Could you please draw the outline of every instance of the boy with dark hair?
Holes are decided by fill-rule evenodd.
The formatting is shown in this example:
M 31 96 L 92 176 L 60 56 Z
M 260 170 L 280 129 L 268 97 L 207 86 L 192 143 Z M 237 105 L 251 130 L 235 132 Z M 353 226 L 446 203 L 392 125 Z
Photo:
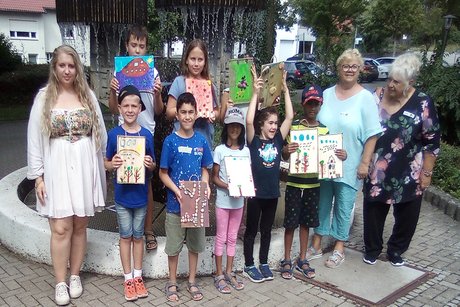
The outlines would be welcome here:
M 205 245 L 205 228 L 181 228 L 180 205 L 182 194 L 178 184 L 181 179 L 186 181 L 194 179 L 209 183 L 209 176 L 207 168 L 214 163 L 209 145 L 203 135 L 195 132 L 193 127 L 197 114 L 196 100 L 192 94 L 185 92 L 178 97 L 176 106 L 177 112 L 176 118 L 180 125 L 178 130 L 167 137 L 164 142 L 160 162 L 160 178 L 167 188 L 166 218 L 165 222 L 166 240 L 165 252 L 168 256 L 169 280 L 165 287 L 165 292 L 168 300 L 175 302 L 179 301 L 177 281 L 176 283 L 177 274 L 178 258 L 183 246 L 185 238 L 188 250 L 189 268 L 189 277 L 186 289 L 191 293 L 193 301 L 199 301 L 204 297 L 195 280 L 199 253 L 204 251 Z M 209 184 L 207 184 L 208 196 L 210 195 Z
M 309 232 L 309 227 L 316 227 L 319 225 L 318 212 L 319 194 L 320 186 L 317 173 L 303 174 L 290 174 L 289 172 L 286 186 L 285 199 L 285 212 L 284 225 L 285 229 L 284 242 L 285 252 L 284 259 L 280 263 L 280 268 L 281 276 L 286 279 L 292 279 L 293 264 L 291 260 L 291 250 L 295 229 L 300 226 L 299 232 L 300 252 L 295 264 L 295 269 L 302 273 L 305 277 L 310 279 L 315 277 L 315 270 L 310 267 L 307 256 L 307 252 Z M 323 100 L 321 87 L 317 85 L 308 85 L 303 91 L 301 98 L 301 103 L 303 107 L 303 115 L 302 119 L 294 121 L 290 130 L 300 130 L 308 128 L 317 128 L 319 135 L 328 134 L 329 130 L 316 119 L 318 112 L 320 111 Z M 289 159 L 290 154 L 296 151 L 299 146 L 297 142 L 291 142 L 288 136 L 287 143 L 283 148 L 282 154 L 285 160 Z M 346 157 L 346 152 L 340 148 L 335 154 L 343 161 Z
M 139 114 L 138 123 L 143 127 L 147 129 L 154 135 L 155 129 L 155 124 L 154 115 L 160 115 L 163 111 L 164 105 L 161 96 L 162 87 L 158 71 L 154 67 L 154 82 L 150 91 L 144 91 L 140 92 L 142 100 L 145 106 L 144 110 Z M 146 27 L 138 25 L 133 25 L 128 31 L 126 39 L 126 48 L 128 56 L 146 56 L 148 39 L 148 33 Z M 149 185 L 148 190 L 149 194 L 144 233 L 146 242 L 146 250 L 149 251 L 157 248 L 157 241 L 153 232 L 153 193 L 151 185 L 151 177 L 148 177 Z M 119 114 L 117 102 L 117 97 L 119 89 L 119 83 L 116 77 L 112 77 L 110 85 L 109 102 L 109 108 L 112 114 Z M 123 124 L 123 118 L 120 114 L 119 119 L 119 125 Z
M 125 300 L 132 301 L 142 297 L 147 297 L 148 293 L 144 285 L 142 277 L 143 242 L 144 223 L 148 198 L 148 187 L 150 183 L 147 179 L 144 184 L 118 184 L 116 178 L 114 180 L 114 199 L 120 235 L 120 256 L 123 268 L 125 280 L 124 285 Z M 122 157 L 117 152 L 117 143 L 118 136 L 143 136 L 145 139 L 145 148 L 144 165 L 147 171 L 152 172 L 155 167 L 153 138 L 150 132 L 138 124 L 137 120 L 138 116 L 145 108 L 138 89 L 132 85 L 128 85 L 120 90 L 120 94 L 118 97 L 118 105 L 119 111 L 124 120 L 123 124 L 112 129 L 108 134 L 107 151 L 106 150 L 105 168 L 109 171 L 117 170 L 123 163 Z M 134 271 L 131 270 L 131 262 L 133 259 Z

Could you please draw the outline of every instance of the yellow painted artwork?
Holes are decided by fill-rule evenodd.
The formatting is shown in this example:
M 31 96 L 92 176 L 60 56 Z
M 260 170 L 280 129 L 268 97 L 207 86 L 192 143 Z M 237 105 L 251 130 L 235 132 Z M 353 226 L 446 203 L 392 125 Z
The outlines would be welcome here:
M 145 169 L 144 165 L 145 147 L 145 136 L 127 136 L 119 135 L 117 138 L 117 153 L 122 157 L 123 163 L 121 167 L 117 169 L 117 183 L 122 184 L 145 184 Z

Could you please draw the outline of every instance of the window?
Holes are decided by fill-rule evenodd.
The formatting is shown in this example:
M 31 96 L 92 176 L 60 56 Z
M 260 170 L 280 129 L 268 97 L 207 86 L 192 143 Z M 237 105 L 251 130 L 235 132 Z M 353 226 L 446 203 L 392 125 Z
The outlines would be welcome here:
M 74 33 L 73 28 L 64 28 L 64 39 L 74 39 Z
M 46 56 L 47 63 L 50 63 L 52 59 L 53 55 L 53 54 L 52 52 L 48 52 L 47 51 Z
M 10 38 L 27 39 L 35 39 L 37 38 L 37 34 L 36 32 L 20 31 L 10 31 Z
M 37 64 L 37 56 L 39 55 L 35 54 L 28 54 L 28 63 L 31 64 Z

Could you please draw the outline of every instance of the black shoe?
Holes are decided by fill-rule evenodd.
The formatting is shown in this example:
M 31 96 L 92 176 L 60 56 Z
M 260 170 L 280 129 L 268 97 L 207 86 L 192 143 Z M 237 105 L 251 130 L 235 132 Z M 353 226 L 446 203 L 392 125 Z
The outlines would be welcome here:
M 395 266 L 403 266 L 405 263 L 401 256 L 397 253 L 388 253 L 388 258 L 392 265 Z
M 376 257 L 372 257 L 368 255 L 365 254 L 363 257 L 363 262 L 364 262 L 370 265 L 375 265 L 377 260 L 377 258 Z

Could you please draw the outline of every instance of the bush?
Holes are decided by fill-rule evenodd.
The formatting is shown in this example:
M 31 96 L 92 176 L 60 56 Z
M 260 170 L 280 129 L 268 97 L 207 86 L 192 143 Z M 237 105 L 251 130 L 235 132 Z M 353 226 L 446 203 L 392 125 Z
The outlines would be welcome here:
M 431 96 L 436 105 L 441 126 L 442 140 L 447 143 L 454 145 L 460 145 L 460 129 L 456 129 L 455 127 L 460 127 L 460 66 L 444 67 L 439 63 L 427 63 L 425 58 L 425 64 L 421 70 L 417 87 L 426 93 Z
M 3 72 L 7 72 L 12 71 L 21 64 L 21 57 L 16 53 L 14 48 L 11 43 L 6 36 L 2 33 L 0 33 L 0 75 L 2 71 Z
M 433 180 L 432 184 L 449 194 L 458 199 L 460 199 L 460 148 L 456 146 L 449 145 L 445 143 L 441 143 L 441 151 L 439 156 L 436 162 L 435 167 L 433 173 Z
M 22 65 L 15 71 L 4 73 L 0 75 L 0 91 L 2 94 L 2 98 L 0 101 L 0 106 L 25 105 L 31 105 L 35 96 L 39 89 L 45 85 L 48 79 L 49 67 L 48 63 L 41 65 Z

